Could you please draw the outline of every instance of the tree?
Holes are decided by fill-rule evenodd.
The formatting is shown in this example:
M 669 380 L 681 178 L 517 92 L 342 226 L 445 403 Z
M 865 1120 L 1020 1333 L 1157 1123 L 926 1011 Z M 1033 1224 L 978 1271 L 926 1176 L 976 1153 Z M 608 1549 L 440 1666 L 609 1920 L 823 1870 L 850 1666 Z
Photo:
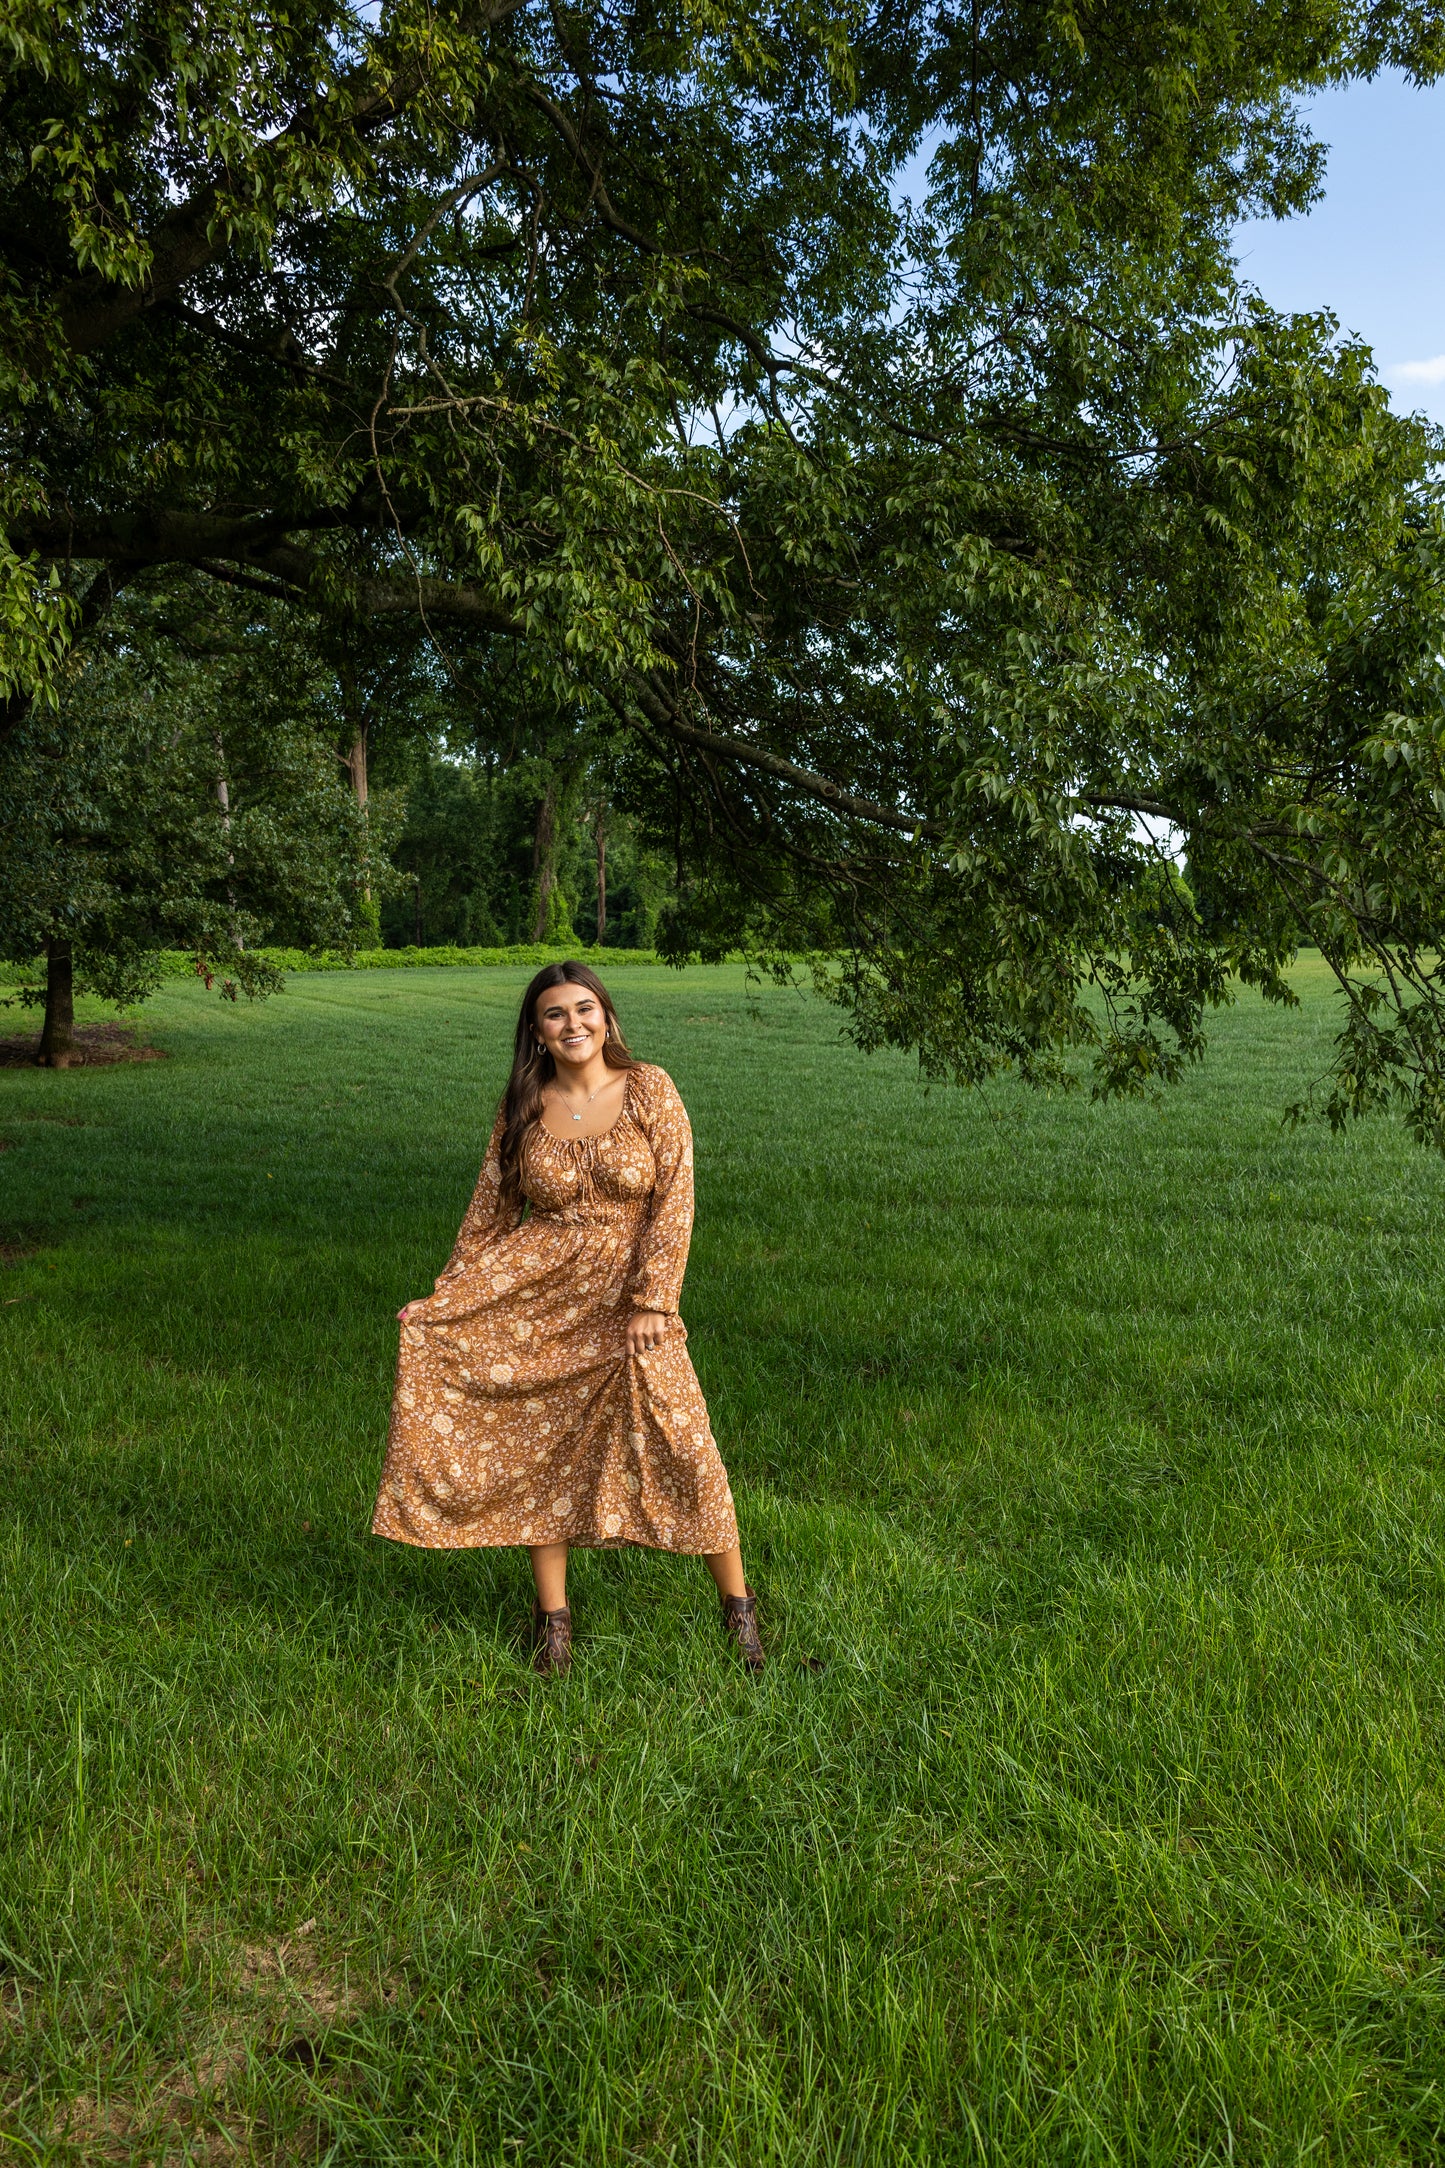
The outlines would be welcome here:
M 0 953 L 24 961 L 46 954 L 45 1016 L 38 1058 L 57 1068 L 71 1061 L 75 982 L 123 1003 L 141 998 L 158 983 L 158 950 L 189 948 L 201 973 L 228 995 L 269 991 L 281 975 L 254 951 L 260 941 L 351 944 L 376 845 L 334 759 L 335 687 L 312 653 L 269 623 L 276 606 L 195 608 L 184 582 L 162 594 L 127 598 L 110 616 L 87 656 L 73 661 L 56 708 L 37 707 L 0 750 Z
M 311 648 L 322 671 L 334 679 L 339 717 L 335 751 L 355 800 L 367 846 L 369 870 L 360 894 L 358 939 L 362 947 L 381 944 L 381 900 L 388 887 L 384 835 L 395 834 L 400 813 L 394 800 L 381 811 L 379 827 L 372 811 L 373 775 L 379 760 L 381 777 L 390 782 L 410 774 L 419 748 L 428 748 L 445 734 L 449 721 L 448 686 L 420 626 L 387 622 L 370 625 L 308 624 L 304 616 L 287 606 L 288 636 L 302 648 Z
M 1441 521 L 1430 433 L 1391 415 L 1362 354 L 1323 320 L 1277 320 L 1240 289 L 1228 245 L 1237 218 L 1306 204 L 1320 163 L 1295 114 L 1299 91 L 1392 63 L 1425 79 L 1442 65 L 1439 17 L 1415 6 L 1152 0 L 1113 10 L 980 1 L 964 10 L 680 0 L 576 9 L 540 0 L 309 1 L 264 21 L 239 5 L 45 8 L 12 8 L 0 155 L 8 387 L 4 687 L 12 719 L 51 695 L 66 652 L 141 567 L 169 563 L 306 606 L 340 639 L 362 624 L 418 624 L 454 683 L 507 677 L 605 742 L 607 794 L 672 854 L 680 880 L 666 936 L 680 952 L 812 950 L 863 1040 L 913 1044 L 936 1071 L 1056 1075 L 1088 1043 L 1107 1091 L 1178 1073 L 1236 974 L 1279 999 L 1295 943 L 1315 939 L 1347 990 L 1332 1113 L 1400 1096 L 1420 1132 L 1445 1142 L 1439 977 Z M 900 210 L 889 180 L 925 137 L 935 146 L 926 202 Z M 1168 874 L 1176 841 L 1199 874 L 1197 909 Z
M 393 857 L 403 879 L 381 911 L 386 945 L 444 943 L 486 946 L 531 941 L 537 929 L 537 887 L 534 864 L 539 807 L 550 777 L 532 760 L 502 761 L 477 757 L 432 756 L 415 768 L 405 792 L 405 816 Z M 544 937 L 563 944 L 600 934 L 612 947 L 650 947 L 672 888 L 669 868 L 638 839 L 633 821 L 606 810 L 604 871 L 599 893 L 598 796 L 590 776 L 573 817 L 554 823 L 553 880 Z
M 525 775 L 515 770 L 491 776 L 478 764 L 432 756 L 415 775 L 406 794 L 406 815 L 394 858 L 407 884 L 393 896 L 382 917 L 387 945 L 423 944 L 498 945 L 530 939 L 529 906 L 534 815 Z

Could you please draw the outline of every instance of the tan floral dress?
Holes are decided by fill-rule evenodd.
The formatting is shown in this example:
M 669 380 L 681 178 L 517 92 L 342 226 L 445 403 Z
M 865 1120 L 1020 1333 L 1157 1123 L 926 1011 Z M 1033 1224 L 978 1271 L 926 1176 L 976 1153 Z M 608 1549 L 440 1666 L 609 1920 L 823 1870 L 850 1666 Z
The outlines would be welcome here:
M 523 1148 L 522 1183 L 529 1214 L 499 1212 L 499 1115 L 472 1202 L 436 1291 L 403 1326 L 388 1446 L 373 1523 L 375 1533 L 423 1546 L 449 1548 L 565 1542 L 587 1546 L 647 1545 L 687 1553 L 725 1552 L 739 1541 L 732 1496 L 677 1313 L 693 1218 L 693 1153 L 688 1117 L 671 1079 L 659 1068 L 641 1064 L 628 1072 L 623 1112 L 605 1135 L 562 1140 L 537 1122 Z M 638 1310 L 667 1313 L 671 1326 L 660 1347 L 629 1360 L 623 1347 L 626 1322 Z

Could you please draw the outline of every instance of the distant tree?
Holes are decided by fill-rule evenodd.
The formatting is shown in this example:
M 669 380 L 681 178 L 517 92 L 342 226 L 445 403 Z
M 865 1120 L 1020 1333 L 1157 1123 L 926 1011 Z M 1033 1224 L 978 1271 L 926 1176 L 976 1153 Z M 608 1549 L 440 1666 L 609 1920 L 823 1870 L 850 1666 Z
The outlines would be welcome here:
M 523 923 L 529 904 L 533 818 L 531 793 L 522 791 L 516 771 L 490 775 L 478 764 L 433 755 L 415 777 L 406 793 L 405 815 L 394 857 L 403 879 L 382 912 L 387 945 L 426 944 L 499 945 L 531 938 L 531 928 Z
M 493 945 L 546 940 L 561 944 L 601 939 L 617 947 L 651 946 L 672 886 L 671 869 L 639 838 L 634 820 L 607 808 L 604 831 L 603 915 L 598 912 L 597 796 L 549 823 L 552 846 L 546 917 L 540 917 L 536 856 L 540 805 L 554 780 L 541 763 L 434 755 L 416 772 L 405 793 L 405 815 L 393 856 L 400 877 L 382 911 L 386 945 L 428 944 Z
M 393 808 L 374 809 L 369 825 L 332 750 L 337 732 L 336 682 L 307 645 L 269 622 L 267 613 L 208 597 L 204 614 L 183 586 L 121 602 L 85 655 L 65 672 L 57 706 L 37 706 L 0 749 L 0 954 L 23 962 L 46 957 L 41 1060 L 67 1066 L 73 1047 L 73 995 L 78 984 L 122 1003 L 141 998 L 157 984 L 160 949 L 188 949 L 200 973 L 230 995 L 268 991 L 280 975 L 253 951 L 259 942 L 350 945 L 357 939 L 366 892 L 385 878 Z
M 311 652 L 321 673 L 334 683 L 334 702 L 338 723 L 334 750 L 368 833 L 373 824 L 371 801 L 376 778 L 394 794 L 380 825 L 391 835 L 400 816 L 395 786 L 405 783 L 456 726 L 457 688 L 419 622 L 315 623 L 289 606 L 285 615 L 291 640 Z M 374 946 L 381 941 L 381 908 L 387 880 L 379 866 L 376 885 L 368 880 L 360 901 L 358 931 L 359 945 Z
M 662 919 L 676 899 L 675 869 L 637 821 L 611 803 L 604 788 L 587 808 L 580 826 L 590 853 L 581 870 L 579 910 L 599 944 L 625 948 L 653 948 Z
M 6 17 L 0 124 L 1 723 L 54 695 L 69 651 L 143 568 L 167 564 L 294 603 L 343 644 L 380 624 L 420 628 L 450 681 L 476 672 L 594 739 L 610 796 L 680 876 L 660 932 L 677 953 L 814 951 L 862 1042 L 913 1045 L 936 1073 L 1061 1075 L 1087 1046 L 1105 1091 L 1179 1074 L 1236 975 L 1281 1000 L 1297 942 L 1314 940 L 1346 992 L 1331 1114 L 1399 1098 L 1420 1133 L 1445 1142 L 1445 741 L 1440 722 L 1445 563 L 1434 437 L 1391 414 L 1365 355 L 1324 319 L 1278 319 L 1241 287 L 1230 246 L 1239 218 L 1300 210 L 1319 186 L 1320 155 L 1298 118 L 1301 94 L 1392 63 L 1428 80 L 1445 54 L 1439 11 L 1408 0 L 1141 0 L 1110 8 L 982 0 L 966 9 L 877 0 L 832 9 L 804 0 L 601 0 L 586 9 L 526 0 L 301 0 L 289 7 L 19 0 Z M 515 756 L 555 762 L 533 829 L 537 922 L 550 922 L 557 839 L 593 765 L 530 741 Z M 933 151 L 921 202 L 900 208 L 893 183 L 924 141 Z M 1165 845 L 1187 849 L 1197 910 L 1164 873 Z

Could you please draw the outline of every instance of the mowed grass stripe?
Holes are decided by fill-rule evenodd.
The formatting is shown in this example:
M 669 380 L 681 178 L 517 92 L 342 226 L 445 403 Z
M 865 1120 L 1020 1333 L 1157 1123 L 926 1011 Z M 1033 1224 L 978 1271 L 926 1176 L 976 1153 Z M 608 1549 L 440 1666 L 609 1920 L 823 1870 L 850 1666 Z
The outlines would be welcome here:
M 431 1284 L 472 1187 L 525 973 L 298 978 L 280 1001 L 231 1013 L 178 986 L 148 1013 L 167 1063 L 0 1080 L 0 1242 L 33 1252 L 0 1271 L 6 1485 L 0 1503 L 0 2128 L 16 2158 L 610 2163 L 1432 2161 L 1445 2149 L 1441 1908 L 1442 1522 L 1439 1473 L 1444 1171 L 1385 1124 L 1336 1140 L 1278 1119 L 1325 1062 L 1332 1014 L 1318 970 L 1303 966 L 1299 1013 L 1243 1005 L 1218 1020 L 1211 1062 L 1158 1107 L 921 1090 L 906 1061 L 849 1052 L 831 1011 L 728 970 L 641 974 L 618 987 L 630 1040 L 678 1078 L 699 1136 L 699 1222 L 685 1305 L 775 1653 L 760 1690 L 728 1666 L 700 1568 L 647 1554 L 577 1559 L 578 1668 L 560 1691 L 532 1684 L 521 1643 L 527 1569 L 517 1555 L 423 1556 L 368 1538 L 400 1302 Z

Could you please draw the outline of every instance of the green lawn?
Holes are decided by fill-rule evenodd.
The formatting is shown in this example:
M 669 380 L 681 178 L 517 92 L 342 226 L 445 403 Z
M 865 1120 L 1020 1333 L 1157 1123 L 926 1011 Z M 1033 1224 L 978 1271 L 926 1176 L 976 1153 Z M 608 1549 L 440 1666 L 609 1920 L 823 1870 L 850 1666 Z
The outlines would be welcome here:
M 523 973 L 443 971 L 298 978 L 278 1001 L 232 1011 L 181 985 L 147 1012 L 167 1063 L 60 1074 L 0 1071 L 0 1331 L 5 1449 L 0 1507 L 0 2157 L 7 2161 L 653 2164 L 1438 2162 L 1445 2154 L 1442 1352 L 1445 1172 L 1394 1129 L 1285 1133 L 1279 1110 L 1324 1064 L 1332 1011 L 1317 974 L 1290 1016 L 1247 1002 L 1218 1022 L 1211 1062 L 1160 1107 L 922 1091 L 907 1064 L 840 1046 L 834 1013 L 726 970 L 626 974 L 618 988 L 631 1041 L 677 1077 L 699 1136 L 699 1223 L 685 1305 L 774 1661 L 756 1689 L 725 1656 L 702 1567 L 657 1555 L 582 1554 L 572 1569 L 579 1660 L 565 1686 L 533 1683 L 521 1643 L 529 1584 L 522 1554 L 419 1555 L 368 1536 L 400 1302 L 429 1288 L 471 1190 Z

